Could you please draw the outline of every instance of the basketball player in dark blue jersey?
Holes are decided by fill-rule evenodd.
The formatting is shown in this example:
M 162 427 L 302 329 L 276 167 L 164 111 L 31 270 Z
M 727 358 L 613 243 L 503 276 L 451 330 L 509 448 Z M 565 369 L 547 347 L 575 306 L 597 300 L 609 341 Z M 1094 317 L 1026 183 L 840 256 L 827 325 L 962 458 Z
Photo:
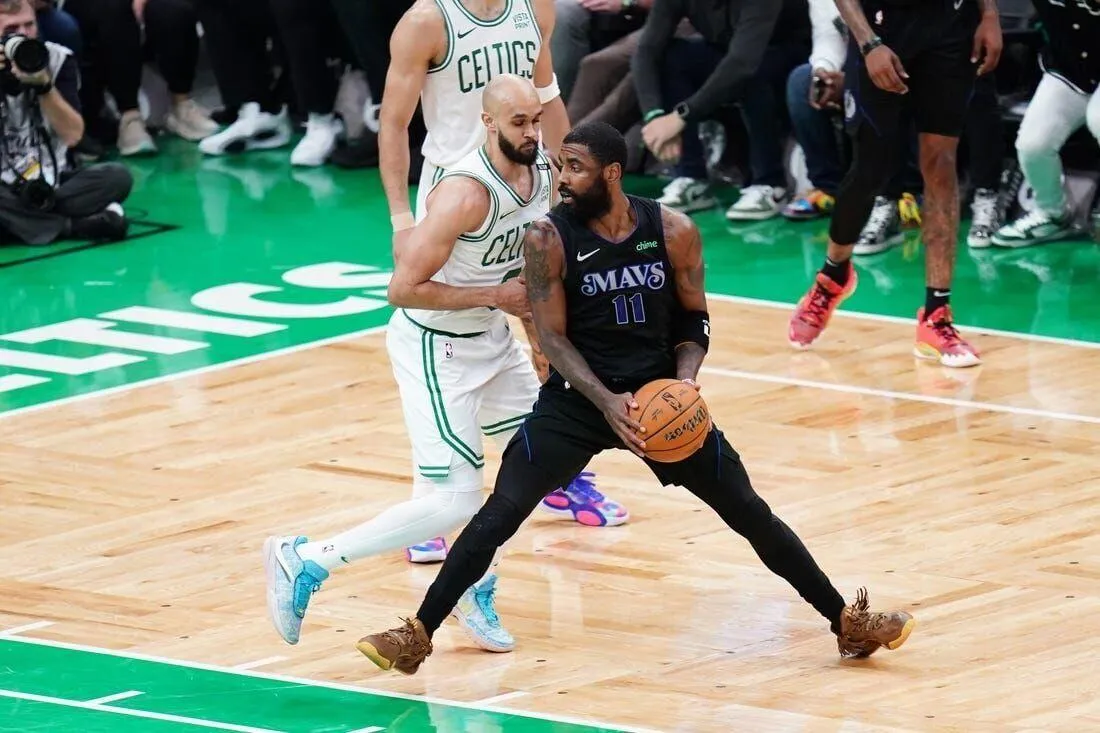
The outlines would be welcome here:
M 608 449 L 628 449 L 639 455 L 663 485 L 682 485 L 716 511 L 730 528 L 747 539 L 768 568 L 783 578 L 828 621 L 843 656 L 867 656 L 882 646 L 895 650 L 907 639 L 915 621 L 905 612 L 871 613 L 864 590 L 848 606 L 794 533 L 755 492 L 739 456 L 715 426 L 695 453 L 677 463 L 658 463 L 644 457 L 645 436 L 629 414 L 635 390 L 655 379 L 674 378 L 694 383 L 710 343 L 701 238 L 692 220 L 649 199 L 625 195 L 620 184 L 628 150 L 623 136 L 611 126 L 597 123 L 579 126 L 566 135 L 559 156 L 562 168 L 558 185 L 563 201 L 548 217 L 535 221 L 525 233 L 525 279 L 538 336 L 552 368 L 531 414 L 505 450 L 492 495 L 459 536 L 416 615 L 401 627 L 362 637 L 356 647 L 380 667 L 413 675 L 432 650 L 431 638 L 466 589 L 488 569 L 495 550 L 509 540 L 546 494 L 585 466 L 594 455 Z

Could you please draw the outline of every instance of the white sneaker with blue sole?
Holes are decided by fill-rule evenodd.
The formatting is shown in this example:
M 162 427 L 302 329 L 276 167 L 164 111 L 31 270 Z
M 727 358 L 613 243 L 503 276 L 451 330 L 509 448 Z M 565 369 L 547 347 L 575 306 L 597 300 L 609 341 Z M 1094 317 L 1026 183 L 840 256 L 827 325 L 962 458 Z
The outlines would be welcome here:
M 494 573 L 467 589 L 451 614 L 465 630 L 477 646 L 488 651 L 501 653 L 512 651 L 515 647 L 514 638 L 501 624 L 495 609 L 495 588 L 497 577 Z
M 330 573 L 312 561 L 303 561 L 297 553 L 296 547 L 306 542 L 308 538 L 301 536 L 272 537 L 265 541 L 263 550 L 267 587 L 267 606 L 270 619 L 278 632 L 287 643 L 293 645 L 299 641 L 301 625 L 312 594 L 317 591 Z

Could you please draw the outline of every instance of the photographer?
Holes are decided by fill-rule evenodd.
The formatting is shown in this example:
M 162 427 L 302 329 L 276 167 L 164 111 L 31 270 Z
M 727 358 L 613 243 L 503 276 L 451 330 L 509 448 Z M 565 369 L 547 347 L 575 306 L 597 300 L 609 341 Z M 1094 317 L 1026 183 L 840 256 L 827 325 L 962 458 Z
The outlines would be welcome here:
M 35 12 L 30 0 L 0 0 L 0 201 L 0 231 L 6 238 L 33 245 L 46 244 L 62 238 L 118 240 L 126 236 L 127 224 L 120 205 L 130 193 L 133 178 L 127 169 L 117 164 L 102 164 L 75 170 L 68 169 L 68 152 L 83 136 L 84 123 L 79 110 L 77 66 L 70 50 L 60 45 L 39 41 Z

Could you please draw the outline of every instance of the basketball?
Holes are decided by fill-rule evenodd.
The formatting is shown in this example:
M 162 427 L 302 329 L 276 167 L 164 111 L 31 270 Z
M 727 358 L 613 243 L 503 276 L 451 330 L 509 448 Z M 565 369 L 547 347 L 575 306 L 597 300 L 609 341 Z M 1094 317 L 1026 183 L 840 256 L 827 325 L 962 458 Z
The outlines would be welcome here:
M 630 411 L 630 416 L 646 429 L 642 437 L 646 444 L 645 456 L 657 462 L 672 463 L 686 459 L 700 448 L 708 435 L 712 424 L 709 410 L 699 391 L 692 386 L 676 379 L 659 379 L 648 383 L 633 394 L 638 408 Z

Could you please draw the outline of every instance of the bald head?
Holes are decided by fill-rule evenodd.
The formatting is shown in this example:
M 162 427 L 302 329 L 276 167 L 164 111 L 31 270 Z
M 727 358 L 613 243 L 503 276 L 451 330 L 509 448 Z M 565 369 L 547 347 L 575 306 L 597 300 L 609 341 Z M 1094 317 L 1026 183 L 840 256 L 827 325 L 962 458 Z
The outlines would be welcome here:
M 525 111 L 529 114 L 536 114 L 541 108 L 537 92 L 532 82 L 515 74 L 504 74 L 495 77 L 487 84 L 483 92 L 483 111 L 492 118 L 498 119 L 510 117 L 514 110 L 520 109 Z
M 536 89 L 530 80 L 511 74 L 504 74 L 493 78 L 483 91 L 483 109 L 482 118 L 487 129 L 489 144 L 512 162 L 527 165 L 533 164 L 537 158 L 542 108 Z

